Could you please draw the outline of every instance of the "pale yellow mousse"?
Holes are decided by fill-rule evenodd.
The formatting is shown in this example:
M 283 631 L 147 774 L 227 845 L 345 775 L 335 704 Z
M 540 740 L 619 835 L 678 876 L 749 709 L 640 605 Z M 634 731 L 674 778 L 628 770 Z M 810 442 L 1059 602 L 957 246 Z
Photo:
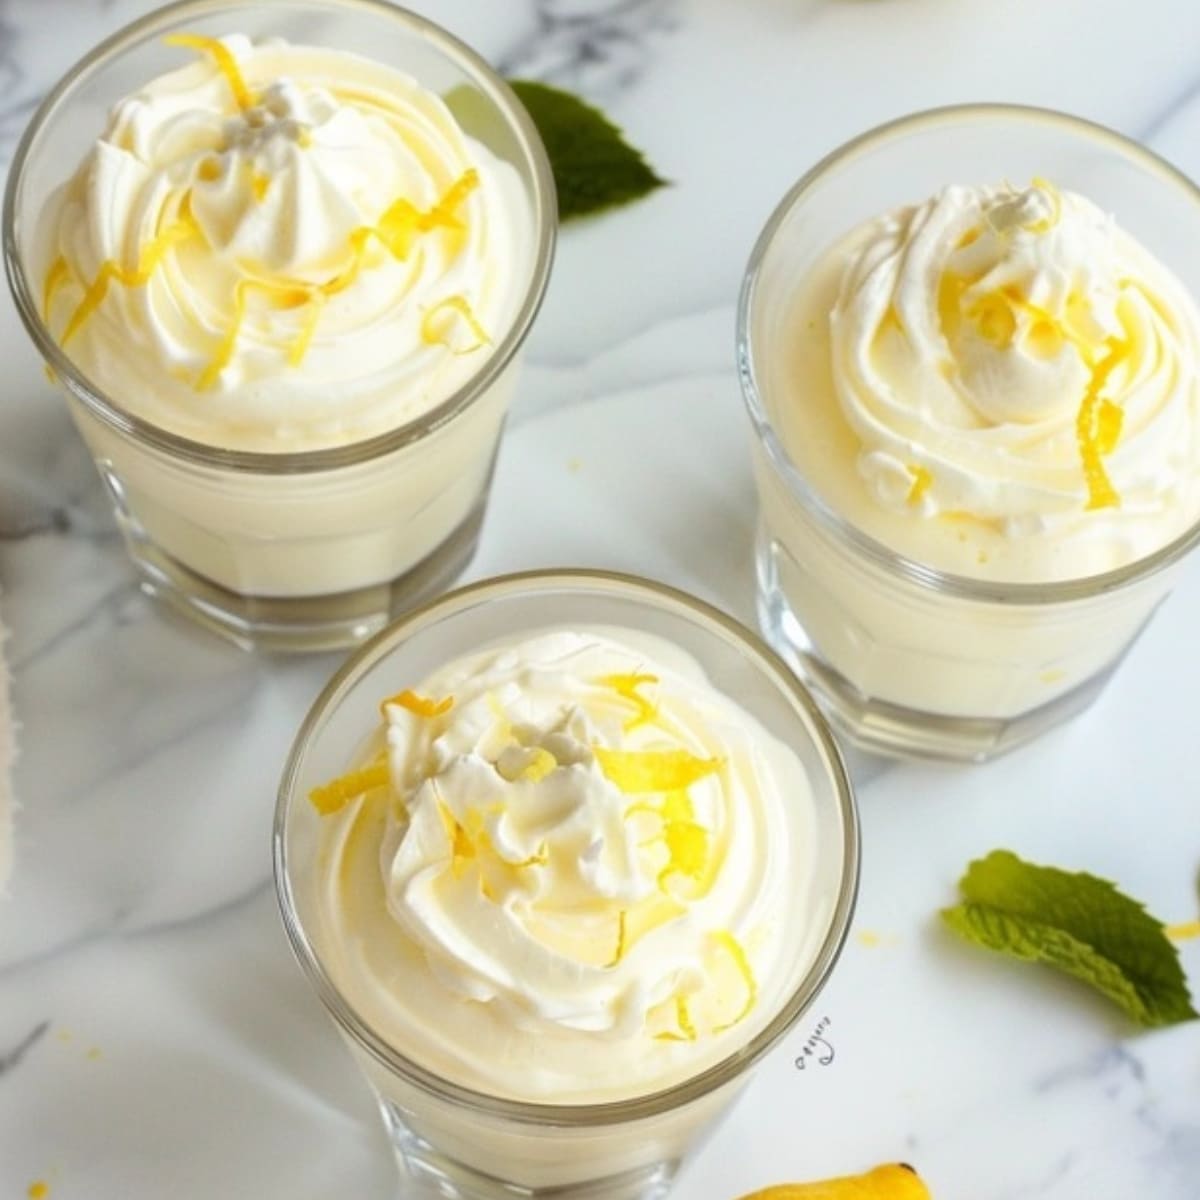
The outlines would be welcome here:
M 525 283 L 531 236 L 529 212 L 513 170 L 465 135 L 440 97 L 401 71 L 348 53 L 285 42 L 178 35 L 166 39 L 185 64 L 116 104 L 101 139 L 43 216 L 44 318 L 65 351 L 117 405 L 165 430 L 217 447 L 262 451 L 304 451 L 361 440 L 388 431 L 436 407 L 475 373 L 507 330 Z
M 789 327 L 794 337 L 766 369 L 770 413 L 794 462 L 832 509 L 898 554 L 951 573 L 1012 582 L 1050 582 L 1096 574 L 1132 563 L 1174 540 L 1200 520 L 1200 309 L 1173 273 L 1088 199 L 1039 180 L 1028 186 L 950 186 L 922 203 L 888 213 L 853 230 L 798 281 Z
M 697 664 L 675 647 L 631 630 L 537 633 L 460 659 L 382 701 L 382 721 L 355 769 L 311 794 L 322 821 L 318 877 L 319 954 L 336 987 L 371 1028 L 400 1052 L 447 1080 L 503 1097 L 569 1103 L 609 1100 L 656 1091 L 711 1066 L 744 1044 L 773 1016 L 805 971 L 829 911 L 813 912 L 814 829 L 811 791 L 798 757 L 707 681 Z

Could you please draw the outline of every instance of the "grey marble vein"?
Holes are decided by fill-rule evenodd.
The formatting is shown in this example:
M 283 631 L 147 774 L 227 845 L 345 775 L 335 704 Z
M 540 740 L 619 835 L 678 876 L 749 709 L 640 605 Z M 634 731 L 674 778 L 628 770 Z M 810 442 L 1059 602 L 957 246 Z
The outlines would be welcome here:
M 504 75 L 542 80 L 584 94 L 597 101 L 608 101 L 640 80 L 653 58 L 653 40 L 658 36 L 679 28 L 679 0 L 535 0 L 536 29 L 500 60 L 499 67 Z
M 10 1072 L 18 1066 L 30 1050 L 43 1038 L 50 1026 L 50 1020 L 44 1020 L 37 1025 L 10 1050 L 0 1055 L 0 1077 Z
M 0 164 L 6 163 L 11 155 L 12 149 L 39 98 L 38 94 L 28 95 L 28 83 L 19 58 L 20 32 L 9 0 L 0 0 Z
M 1136 137 L 1143 142 L 1152 143 L 1158 134 L 1162 132 L 1183 109 L 1200 97 L 1200 77 L 1191 83 L 1180 93 L 1172 97 L 1170 101 L 1157 112 L 1153 118 L 1136 131 Z

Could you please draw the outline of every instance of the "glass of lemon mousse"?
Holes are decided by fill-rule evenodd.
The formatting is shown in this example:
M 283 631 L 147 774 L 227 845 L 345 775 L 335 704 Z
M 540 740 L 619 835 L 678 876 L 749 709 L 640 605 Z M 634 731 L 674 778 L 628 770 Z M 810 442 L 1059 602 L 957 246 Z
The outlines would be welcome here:
M 376 1094 L 404 1175 L 433 1183 L 441 1195 L 478 1199 L 585 1195 L 600 1200 L 644 1200 L 665 1194 L 681 1162 L 747 1083 L 753 1066 L 788 1034 L 816 997 L 838 956 L 853 907 L 858 874 L 858 826 L 850 782 L 823 717 L 785 663 L 750 633 L 713 608 L 660 585 L 617 575 L 572 571 L 509 576 L 469 586 L 404 617 L 357 652 L 320 695 L 299 732 L 282 779 L 275 825 L 276 881 L 285 925 L 298 959 Z
M 738 364 L 751 421 L 760 513 L 756 559 L 760 623 L 769 641 L 798 669 L 844 732 L 868 749 L 976 761 L 1018 745 L 1091 703 L 1170 588 L 1178 566 L 1200 537 L 1200 194 L 1192 182 L 1148 150 L 1106 129 L 1057 113 L 1004 106 L 969 106 L 915 115 L 874 130 L 835 152 L 801 179 L 772 215 L 751 257 L 739 309 Z
M 108 39 L 73 68 L 39 107 L 16 152 L 5 198 L 3 252 L 17 307 L 90 448 L 145 587 L 243 644 L 308 650 L 356 642 L 454 577 L 473 553 L 521 349 L 546 287 L 557 225 L 552 177 L 538 134 L 510 89 L 476 54 L 430 22 L 379 0 L 195 1 L 158 10 Z

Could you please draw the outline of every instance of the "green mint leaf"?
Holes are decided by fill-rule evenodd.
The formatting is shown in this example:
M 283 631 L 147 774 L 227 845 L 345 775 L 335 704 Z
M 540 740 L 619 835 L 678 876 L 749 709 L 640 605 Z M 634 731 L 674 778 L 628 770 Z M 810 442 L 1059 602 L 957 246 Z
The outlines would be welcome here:
M 626 142 L 622 133 L 601 112 L 570 93 L 539 82 L 516 80 L 509 82 L 531 116 L 546 147 L 557 189 L 560 223 L 633 202 L 667 183 L 647 163 L 641 153 Z
M 1084 872 L 1075 873 L 1028 863 L 1008 851 L 998 850 L 970 864 L 959 885 L 964 902 L 941 912 L 948 926 L 970 942 L 1022 959 L 1054 966 L 1086 982 L 1116 1002 L 1135 1022 L 1145 1027 L 1164 1026 L 1196 1018 L 1176 948 L 1167 937 L 1162 924 L 1147 913 L 1143 905 L 1121 894 L 1113 884 Z

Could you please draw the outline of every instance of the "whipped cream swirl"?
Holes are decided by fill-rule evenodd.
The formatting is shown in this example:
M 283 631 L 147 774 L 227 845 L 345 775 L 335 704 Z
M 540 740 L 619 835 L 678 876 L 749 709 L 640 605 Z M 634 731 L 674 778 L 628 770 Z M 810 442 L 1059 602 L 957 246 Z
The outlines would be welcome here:
M 809 788 L 797 758 L 706 682 L 695 664 L 664 643 L 647 653 L 599 634 L 556 631 L 452 664 L 386 706 L 386 760 L 347 778 L 374 787 L 341 807 L 347 788 L 320 789 L 313 801 L 335 797 L 337 811 L 325 817 L 329 858 L 319 886 L 338 986 L 407 1053 L 451 1059 L 453 1073 L 501 1093 L 552 1094 L 637 1090 L 639 1081 L 728 1054 L 728 1037 L 748 1038 L 777 1007 L 795 960 L 780 968 L 781 944 L 805 942 L 797 900 L 810 876 L 811 848 L 797 838 Z
M 463 133 L 440 97 L 397 70 L 348 53 L 233 35 L 219 40 L 182 36 L 172 40 L 196 61 L 152 81 L 114 107 L 105 132 L 46 215 L 46 320 L 74 361 L 119 404 L 164 428 L 213 445 L 254 450 L 306 450 L 360 439 L 390 429 L 437 404 L 475 372 L 507 328 L 527 272 L 530 221 L 515 172 Z
M 1200 513 L 1200 320 L 1192 298 L 1170 272 L 1087 199 L 1038 180 L 1031 188 L 951 186 L 924 203 L 880 217 L 857 239 L 831 319 L 833 376 L 842 410 L 860 442 L 859 473 L 877 503 L 892 511 L 977 519 L 1010 536 L 1025 537 L 1084 529 L 1102 511 L 1106 530 L 1123 521 L 1130 543 L 1118 558 L 1136 558 L 1181 533 Z

